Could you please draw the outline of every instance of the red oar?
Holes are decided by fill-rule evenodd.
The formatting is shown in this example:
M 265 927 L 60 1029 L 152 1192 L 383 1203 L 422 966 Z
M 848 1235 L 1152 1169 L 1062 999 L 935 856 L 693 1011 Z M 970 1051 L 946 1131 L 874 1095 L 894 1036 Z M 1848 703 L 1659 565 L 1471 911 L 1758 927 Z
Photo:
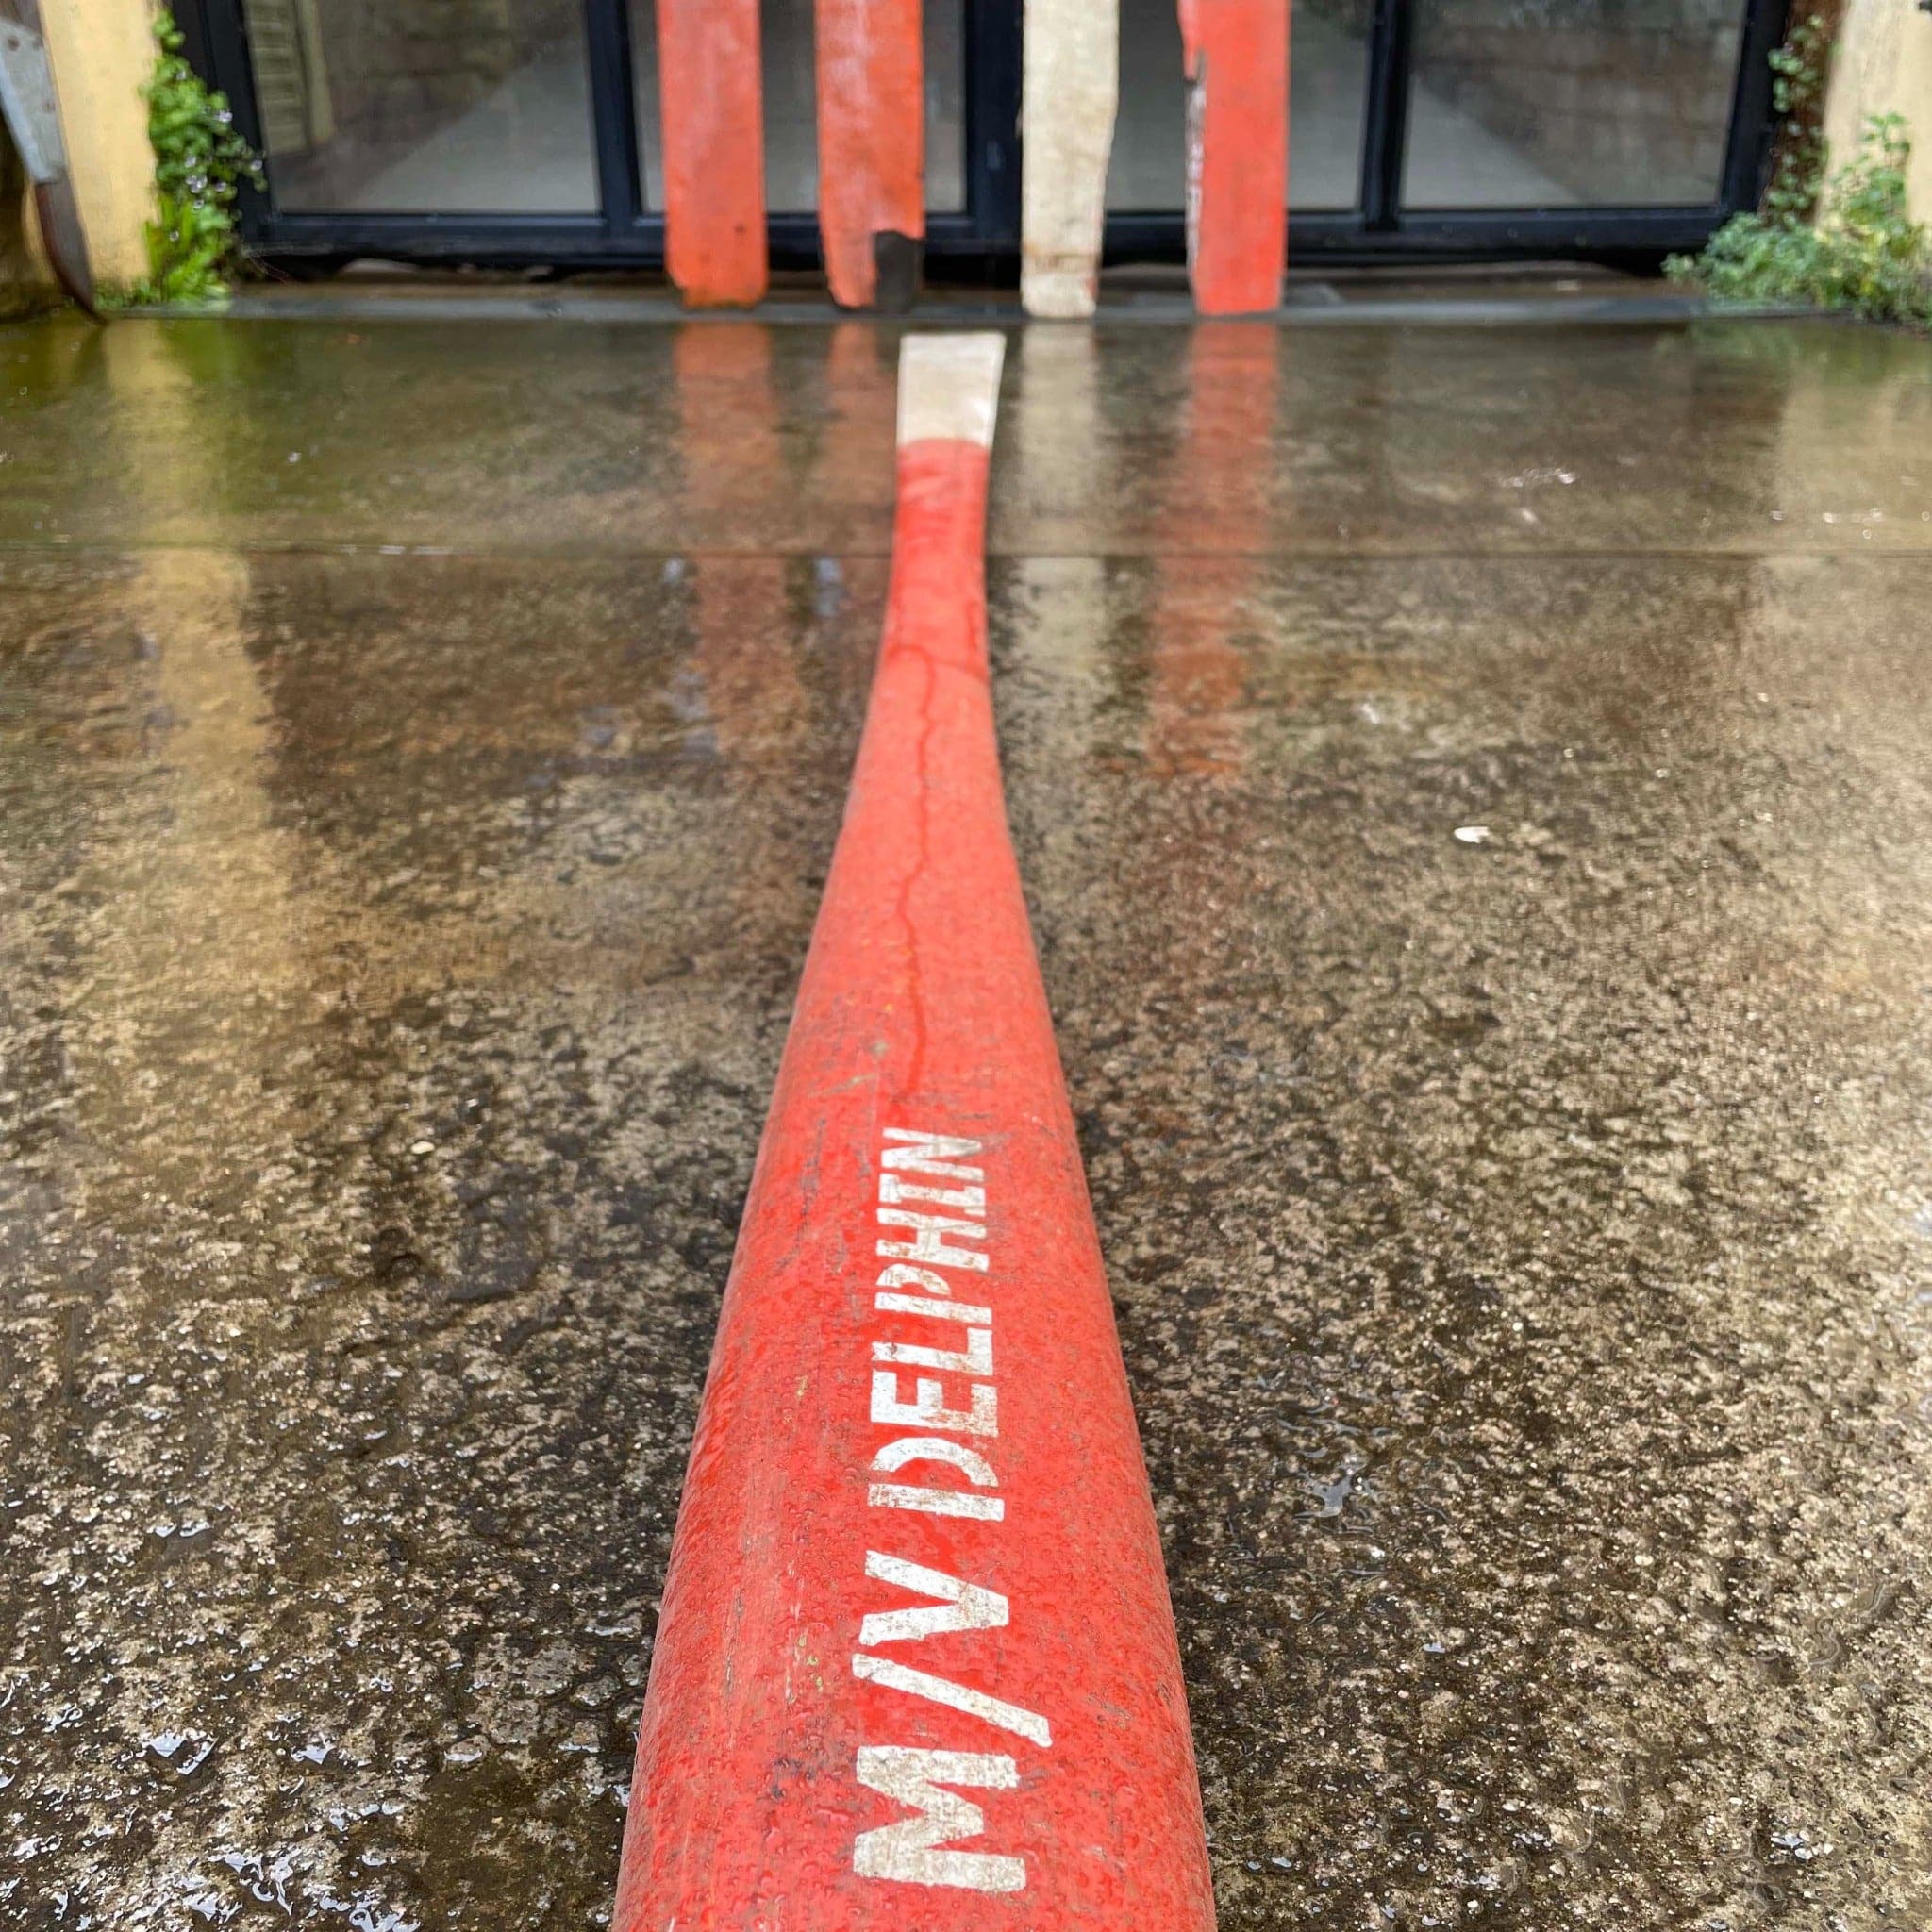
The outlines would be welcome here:
M 909 339 L 901 361 L 897 524 L 886 627 L 863 741 L 740 1234 L 681 1507 L 641 1733 L 615 1922 L 622 1932 L 1208 1932 L 1213 1922 L 1202 1819 L 1160 1553 L 1097 1243 L 1004 813 L 988 683 L 982 558 L 985 491 L 1002 343 L 986 335 Z
M 762 298 L 768 281 L 758 0 L 657 0 L 667 269 L 691 307 L 751 306 Z
M 1289 0 L 1178 0 L 1188 87 L 1187 220 L 1190 273 L 1197 308 L 1206 315 L 1251 314 L 1278 307 L 1285 270 L 1289 86 Z
M 924 232 L 924 109 L 921 0 L 817 0 L 815 16 L 820 223 L 828 281 L 835 301 L 845 307 L 902 310 L 912 306 L 920 275 Z

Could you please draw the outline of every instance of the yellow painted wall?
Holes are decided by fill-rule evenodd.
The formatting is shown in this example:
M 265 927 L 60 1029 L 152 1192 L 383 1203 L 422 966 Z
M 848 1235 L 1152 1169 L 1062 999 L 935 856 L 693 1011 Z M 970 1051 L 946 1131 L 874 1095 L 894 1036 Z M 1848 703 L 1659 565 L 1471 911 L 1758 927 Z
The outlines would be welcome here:
M 1932 222 L 1932 14 L 1918 9 L 1911 0 L 1846 0 L 1828 79 L 1824 127 L 1833 171 L 1841 166 L 1855 154 L 1862 123 L 1869 114 L 1895 112 L 1904 116 L 1914 143 L 1907 181 L 1909 207 L 1917 220 Z
M 144 225 L 152 207 L 154 159 L 146 130 L 146 108 L 139 92 L 151 73 L 156 54 L 149 0 L 42 0 L 42 17 L 56 78 L 69 165 L 97 280 L 108 285 L 136 281 L 147 272 Z

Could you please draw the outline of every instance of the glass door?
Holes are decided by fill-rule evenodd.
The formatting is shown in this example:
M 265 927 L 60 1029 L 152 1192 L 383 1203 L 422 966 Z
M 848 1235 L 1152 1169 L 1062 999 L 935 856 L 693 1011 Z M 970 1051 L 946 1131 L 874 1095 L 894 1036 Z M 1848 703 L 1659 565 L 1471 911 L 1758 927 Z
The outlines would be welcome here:
M 1349 211 L 1358 207 L 1374 9 L 1373 0 L 1297 0 L 1292 10 L 1289 129 L 1290 150 L 1286 192 L 1291 211 Z M 1182 208 L 1185 163 L 1185 91 L 1181 76 L 1182 48 L 1175 0 L 1121 0 L 1120 93 L 1107 192 L 1108 210 L 1130 216 L 1171 214 Z
M 1786 0 L 1294 0 L 1290 108 L 1290 259 L 1490 259 L 1543 256 L 1648 257 L 1698 246 L 1727 215 L 1756 204 L 1767 162 L 1771 122 L 1769 56 L 1784 31 Z M 1108 258 L 1181 258 L 1185 249 L 1180 200 L 1186 108 L 1172 0 L 1122 0 L 1122 107 L 1108 187 Z
M 1785 0 L 1295 0 L 1287 194 L 1291 259 L 1648 254 L 1697 246 L 1724 216 L 1757 200 L 1771 128 L 1768 56 L 1783 30 Z M 241 129 L 267 157 L 268 189 L 244 200 L 244 234 L 255 250 L 288 267 L 357 256 L 568 265 L 662 260 L 655 0 L 181 0 L 180 16 L 201 70 L 230 94 Z M 1010 281 L 1017 274 L 1022 8 L 1017 0 L 925 0 L 928 261 L 936 274 Z M 1120 102 L 1108 190 L 1108 258 L 1180 260 L 1186 116 L 1175 0 L 1120 0 Z M 774 265 L 808 268 L 819 259 L 811 0 L 761 0 L 768 204 Z
M 1570 0 L 1559 8 L 1541 0 L 1416 0 L 1403 192 L 1406 207 L 1431 208 L 1710 208 L 1720 200 L 1745 20 L 1738 0 Z
M 761 0 L 760 11 L 767 208 L 775 216 L 810 216 L 817 208 L 816 98 L 813 0 Z M 927 215 L 958 216 L 967 212 L 966 144 L 967 137 L 966 0 L 926 0 L 924 9 L 924 100 Z M 646 207 L 661 208 L 662 184 L 655 0 L 627 0 L 642 192 Z
M 585 23 L 577 0 L 493 0 L 490 6 L 449 6 L 427 0 L 242 0 L 242 21 L 252 58 L 258 137 L 278 208 L 295 212 L 592 214 L 600 208 Z
M 358 257 L 511 263 L 658 262 L 663 244 L 655 0 L 181 0 L 177 11 L 197 67 L 230 97 L 240 130 L 265 156 L 267 188 L 243 197 L 243 235 L 258 254 L 289 268 Z M 1018 8 L 1000 0 L 925 0 L 928 259 L 987 267 L 1018 250 Z M 768 203 L 774 264 L 807 267 L 818 261 L 812 0 L 761 0 Z

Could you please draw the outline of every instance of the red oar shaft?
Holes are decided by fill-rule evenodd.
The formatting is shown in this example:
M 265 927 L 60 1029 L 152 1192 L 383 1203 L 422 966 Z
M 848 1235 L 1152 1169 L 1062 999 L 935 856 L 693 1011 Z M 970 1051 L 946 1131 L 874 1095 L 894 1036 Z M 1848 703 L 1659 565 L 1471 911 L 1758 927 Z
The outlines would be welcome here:
M 1286 258 L 1290 0 L 1178 0 L 1185 70 L 1190 84 L 1188 169 L 1188 236 L 1191 279 L 1197 307 L 1205 315 L 1232 315 L 1271 310 L 1280 303 Z
M 908 308 L 915 291 L 924 228 L 923 32 L 921 0 L 815 0 L 820 222 L 828 284 L 834 300 L 843 307 Z
M 768 281 L 760 53 L 760 20 L 758 0 L 657 0 L 660 116 L 663 148 L 667 271 L 691 307 L 754 306 L 764 294 Z
M 1091 1211 L 1004 813 L 989 691 L 982 562 L 985 491 L 1000 348 L 997 337 L 912 338 L 902 359 L 898 507 L 887 625 L 847 813 L 808 958 L 734 1260 L 681 1507 L 641 1735 L 615 1924 L 619 1932 L 1207 1932 L 1213 1921 L 1200 1806 L 1160 1553 Z

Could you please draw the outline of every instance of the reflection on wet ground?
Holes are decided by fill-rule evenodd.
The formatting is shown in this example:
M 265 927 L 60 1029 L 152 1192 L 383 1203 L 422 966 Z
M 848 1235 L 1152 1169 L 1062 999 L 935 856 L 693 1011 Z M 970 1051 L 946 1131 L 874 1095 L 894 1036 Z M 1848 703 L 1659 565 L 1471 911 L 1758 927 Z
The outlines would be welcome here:
M 1011 801 L 1167 1539 L 1226 1926 L 1877 1927 L 1932 1918 L 1932 687 L 1924 671 L 1932 541 L 1932 355 L 1907 338 L 1804 325 L 1544 332 L 1363 327 L 1038 329 L 1017 349 L 996 468 L 991 598 Z M 889 539 L 891 337 L 869 329 L 204 324 L 0 334 L 0 1917 L 10 1926 L 591 1926 L 607 1909 L 654 1605 L 715 1307 L 861 711 Z

